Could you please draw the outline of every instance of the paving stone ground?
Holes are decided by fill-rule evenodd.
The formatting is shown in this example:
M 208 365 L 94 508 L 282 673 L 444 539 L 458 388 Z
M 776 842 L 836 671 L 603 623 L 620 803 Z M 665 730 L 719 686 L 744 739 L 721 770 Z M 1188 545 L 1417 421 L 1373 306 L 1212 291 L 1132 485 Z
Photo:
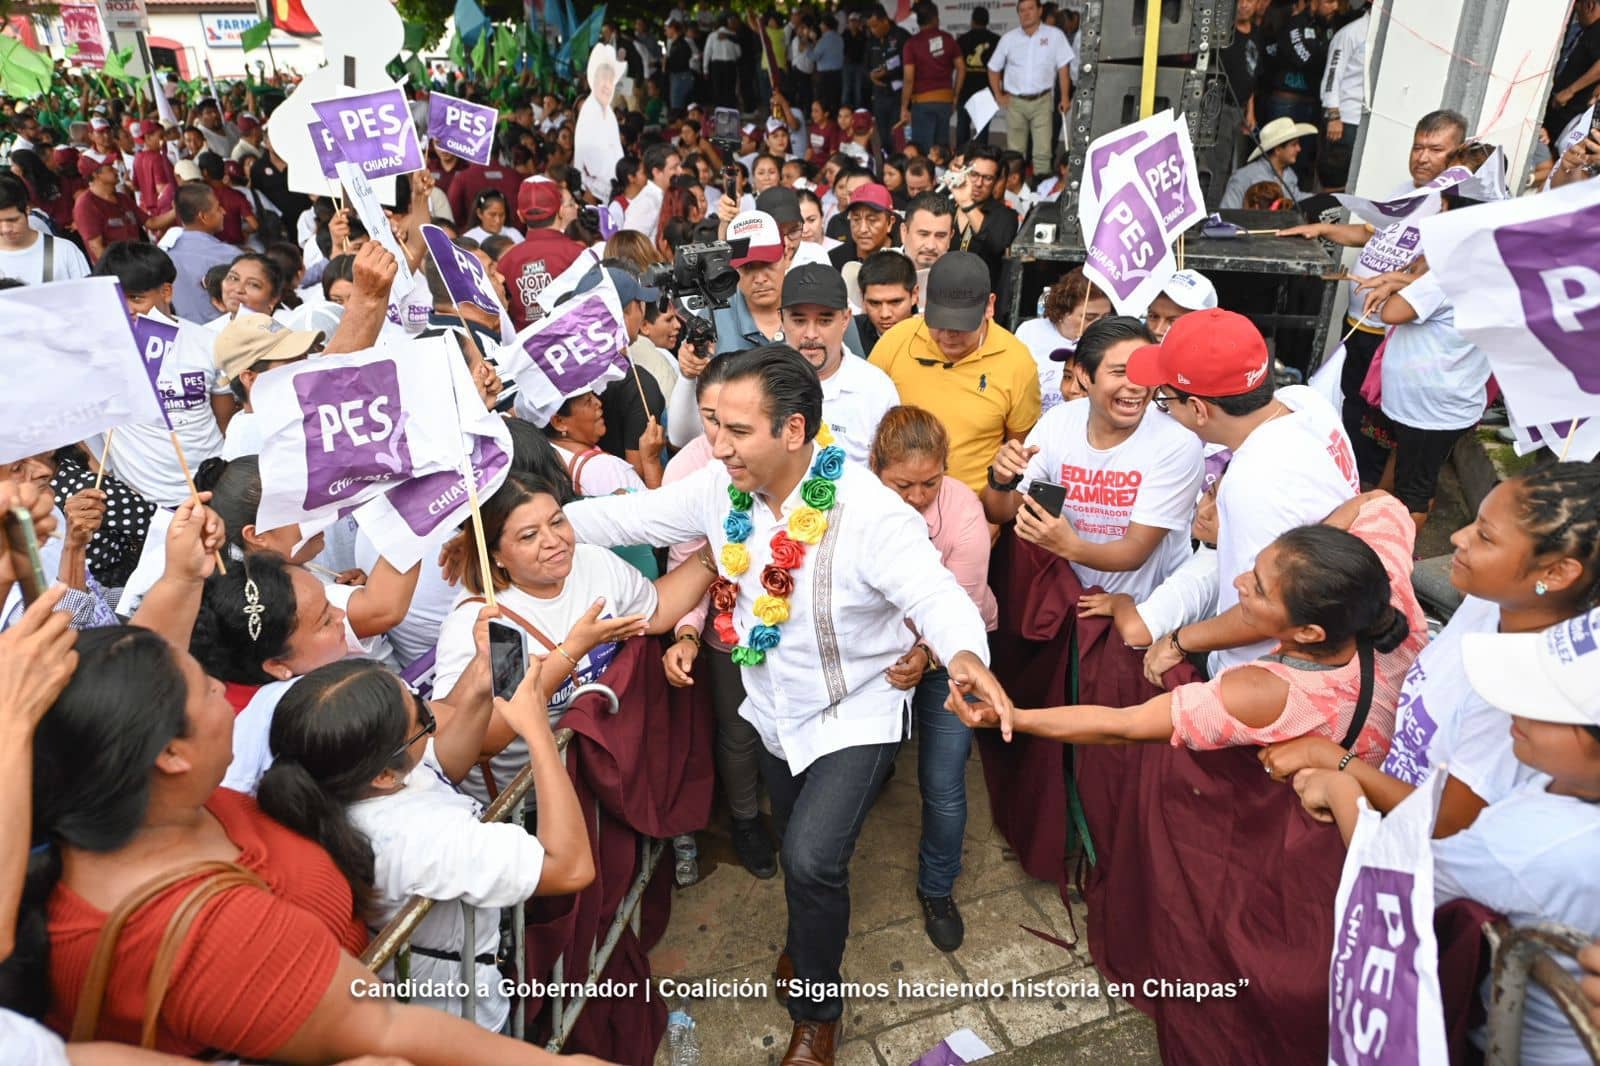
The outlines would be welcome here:
M 957 1028 L 971 1028 L 995 1050 L 995 1066 L 1158 1063 L 1154 1029 L 1143 1015 L 1121 1001 L 1109 999 L 1086 950 L 1083 904 L 1073 899 L 1076 932 L 1054 885 L 1029 879 L 992 825 L 979 761 L 974 753 L 966 775 L 969 812 L 962 873 L 955 892 L 967 927 L 964 945 L 951 955 L 940 952 L 927 940 L 915 891 L 920 812 L 915 745 L 904 745 L 893 777 L 868 817 L 852 865 L 852 929 L 843 966 L 846 981 L 890 985 L 890 995 L 848 1002 L 838 1066 L 907 1066 Z M 700 835 L 701 882 L 677 892 L 670 927 L 650 958 L 656 979 L 744 981 L 761 987 L 756 996 L 715 996 L 689 1000 L 707 1066 L 777 1066 L 791 1034 L 788 1014 L 764 993 L 784 937 L 786 914 L 781 873 L 770 881 L 756 880 L 737 863 L 723 821 Z M 1054 996 L 952 997 L 898 994 L 901 983 L 978 982 L 1049 982 Z M 1024 926 L 1076 944 L 1070 950 L 1026 932 Z M 656 1066 L 668 1066 L 664 1043 Z

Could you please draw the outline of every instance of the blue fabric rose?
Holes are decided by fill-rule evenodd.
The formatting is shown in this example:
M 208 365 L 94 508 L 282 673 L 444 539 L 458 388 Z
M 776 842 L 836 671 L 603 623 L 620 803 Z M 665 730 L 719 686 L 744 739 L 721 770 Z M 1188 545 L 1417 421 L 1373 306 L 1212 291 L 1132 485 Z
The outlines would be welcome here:
M 747 643 L 753 649 L 764 652 L 774 648 L 780 643 L 780 632 L 777 627 L 764 624 L 759 624 L 751 628 L 749 633 Z
M 814 460 L 811 472 L 812 476 L 834 480 L 838 479 L 844 470 L 847 457 L 843 449 L 836 445 L 829 445 L 819 451 Z
M 726 516 L 724 522 L 724 531 L 729 543 L 743 543 L 753 534 L 753 520 L 747 512 L 739 511 L 730 511 Z

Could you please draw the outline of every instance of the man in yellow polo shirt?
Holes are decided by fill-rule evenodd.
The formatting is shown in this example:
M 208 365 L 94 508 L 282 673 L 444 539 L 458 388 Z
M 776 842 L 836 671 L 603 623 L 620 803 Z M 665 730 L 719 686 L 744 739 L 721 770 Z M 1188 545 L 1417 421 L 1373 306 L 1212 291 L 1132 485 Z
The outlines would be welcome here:
M 943 422 L 950 439 L 948 473 L 981 494 L 989 465 L 1005 439 L 1023 439 L 1041 415 L 1041 396 L 1036 365 L 1026 345 L 992 320 L 994 301 L 987 264 L 974 253 L 956 251 L 946 254 L 931 269 L 927 284 L 926 314 L 909 318 L 884 333 L 872 350 L 869 360 L 890 375 L 904 404 L 926 408 Z

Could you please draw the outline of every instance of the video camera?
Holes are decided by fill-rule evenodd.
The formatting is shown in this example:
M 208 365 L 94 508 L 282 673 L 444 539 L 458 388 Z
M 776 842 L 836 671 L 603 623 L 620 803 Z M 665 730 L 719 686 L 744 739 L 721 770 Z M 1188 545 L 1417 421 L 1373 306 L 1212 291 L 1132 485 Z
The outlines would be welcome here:
M 744 255 L 748 248 L 748 237 L 733 242 L 719 241 L 682 245 L 677 248 L 673 262 L 658 264 L 648 269 L 641 279 L 645 286 L 661 289 L 664 301 L 676 302 L 681 311 L 679 316 L 684 332 L 684 340 L 698 353 L 702 352 L 706 343 L 715 338 L 715 328 L 708 318 L 695 313 L 701 310 L 714 310 L 728 307 L 737 288 L 739 275 L 730 260 L 736 255 Z

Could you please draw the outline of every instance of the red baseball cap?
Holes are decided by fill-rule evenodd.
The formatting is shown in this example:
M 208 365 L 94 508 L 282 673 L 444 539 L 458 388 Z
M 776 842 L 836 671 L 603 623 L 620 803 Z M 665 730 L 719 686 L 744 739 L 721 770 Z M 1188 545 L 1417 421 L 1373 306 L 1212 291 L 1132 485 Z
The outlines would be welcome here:
M 865 207 L 886 213 L 894 211 L 892 196 L 886 187 L 879 183 L 873 182 L 862 185 L 852 193 L 849 203 L 849 210 L 853 212 L 858 207 Z
M 1261 333 L 1247 317 L 1234 312 L 1215 308 L 1182 315 L 1171 327 L 1160 345 L 1148 345 L 1132 353 L 1127 365 L 1127 378 L 1135 384 L 1146 387 L 1169 386 L 1189 394 L 1212 398 L 1241 395 L 1259 386 L 1270 370 L 1270 357 Z
M 561 185 L 541 174 L 525 178 L 518 188 L 517 209 L 519 217 L 526 222 L 543 221 L 555 217 L 559 212 L 562 204 Z

